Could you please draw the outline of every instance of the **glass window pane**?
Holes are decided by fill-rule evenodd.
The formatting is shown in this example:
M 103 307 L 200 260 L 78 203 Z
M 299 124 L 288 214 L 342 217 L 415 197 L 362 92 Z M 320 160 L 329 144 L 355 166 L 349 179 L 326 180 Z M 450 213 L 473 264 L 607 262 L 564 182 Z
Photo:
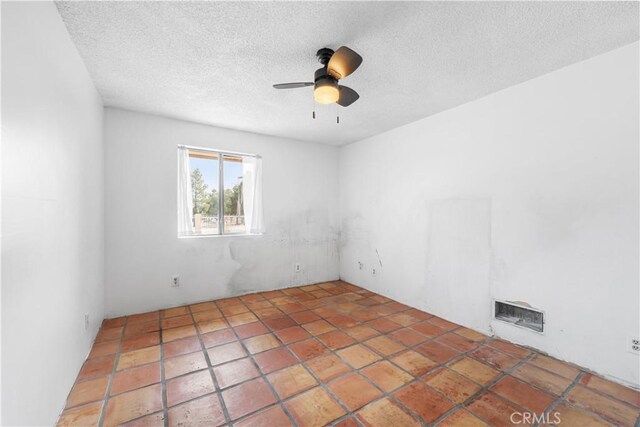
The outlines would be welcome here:
M 243 201 L 242 196 L 242 177 L 243 171 L 242 162 L 243 160 L 241 156 L 223 155 L 224 163 L 223 167 L 224 173 L 224 234 L 228 234 L 245 233 Z
M 203 235 L 210 234 L 219 234 L 218 228 L 219 226 L 219 158 L 216 153 L 190 151 L 190 166 L 192 187 L 193 207 L 193 215 L 194 233 Z

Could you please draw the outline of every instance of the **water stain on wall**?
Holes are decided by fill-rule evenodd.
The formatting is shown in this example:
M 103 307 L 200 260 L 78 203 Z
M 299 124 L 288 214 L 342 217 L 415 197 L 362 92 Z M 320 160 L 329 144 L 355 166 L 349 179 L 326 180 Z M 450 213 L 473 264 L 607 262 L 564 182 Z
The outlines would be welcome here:
M 329 223 L 325 210 L 308 210 L 300 214 L 291 214 L 280 220 L 272 222 L 264 236 L 249 236 L 235 239 L 229 243 L 230 258 L 237 263 L 237 268 L 227 284 L 229 295 L 236 295 L 256 291 L 288 287 L 339 279 L 338 254 L 339 230 Z M 300 271 L 296 273 L 295 264 L 300 264 Z
M 441 314 L 454 321 L 481 330 L 487 330 L 491 315 L 490 308 L 491 297 L 490 290 L 491 261 L 492 257 L 491 246 L 491 200 L 487 198 L 471 198 L 465 199 L 453 198 L 433 201 L 429 203 L 427 236 L 425 299 L 426 305 L 436 313 Z

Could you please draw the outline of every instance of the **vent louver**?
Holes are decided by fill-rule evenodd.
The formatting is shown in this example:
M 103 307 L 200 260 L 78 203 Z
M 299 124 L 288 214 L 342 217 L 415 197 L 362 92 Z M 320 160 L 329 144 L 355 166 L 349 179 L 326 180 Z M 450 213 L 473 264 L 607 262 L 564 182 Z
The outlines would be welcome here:
M 495 319 L 503 321 L 538 332 L 543 332 L 544 326 L 544 314 L 542 311 L 516 303 L 495 300 Z

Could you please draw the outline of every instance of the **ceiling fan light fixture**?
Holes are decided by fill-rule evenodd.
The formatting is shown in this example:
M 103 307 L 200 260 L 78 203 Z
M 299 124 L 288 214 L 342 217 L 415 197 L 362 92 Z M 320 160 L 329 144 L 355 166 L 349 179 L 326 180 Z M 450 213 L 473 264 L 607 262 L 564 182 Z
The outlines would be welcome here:
M 321 104 L 331 104 L 337 102 L 339 98 L 339 92 L 337 82 L 326 81 L 322 82 L 318 82 L 315 86 L 314 91 L 314 97 L 315 101 Z
M 359 67 L 362 62 L 362 57 L 358 54 L 346 46 L 342 46 L 337 51 L 327 48 L 323 48 L 317 51 L 316 55 L 322 66 L 315 71 L 313 81 L 284 83 L 272 85 L 276 89 L 289 89 L 302 88 L 310 86 L 314 86 L 314 101 L 318 103 L 327 105 L 335 103 L 343 107 L 348 107 L 360 98 L 358 93 L 352 89 L 343 85 L 339 85 L 339 80 L 351 74 Z

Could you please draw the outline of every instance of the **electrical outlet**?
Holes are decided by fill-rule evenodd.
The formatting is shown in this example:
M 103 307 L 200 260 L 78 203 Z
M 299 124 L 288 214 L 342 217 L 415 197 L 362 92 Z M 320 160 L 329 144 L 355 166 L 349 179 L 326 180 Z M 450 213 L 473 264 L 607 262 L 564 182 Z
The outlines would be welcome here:
M 301 265 L 298 263 L 296 263 L 294 269 L 296 273 L 302 272 L 301 271 Z
M 634 337 L 628 336 L 627 339 L 627 350 L 631 353 L 633 353 L 637 355 L 640 355 L 640 340 L 638 337 Z
M 84 324 L 85 330 L 88 330 L 89 328 L 90 323 L 89 318 L 89 314 L 85 314 L 84 317 Z
M 374 267 L 372 270 L 372 275 L 375 276 L 376 276 L 376 270 Z
M 172 278 L 171 287 L 178 287 L 180 286 L 179 275 L 173 275 Z
M 359 270 L 363 270 L 364 265 L 363 264 L 362 262 L 358 262 L 359 268 Z

